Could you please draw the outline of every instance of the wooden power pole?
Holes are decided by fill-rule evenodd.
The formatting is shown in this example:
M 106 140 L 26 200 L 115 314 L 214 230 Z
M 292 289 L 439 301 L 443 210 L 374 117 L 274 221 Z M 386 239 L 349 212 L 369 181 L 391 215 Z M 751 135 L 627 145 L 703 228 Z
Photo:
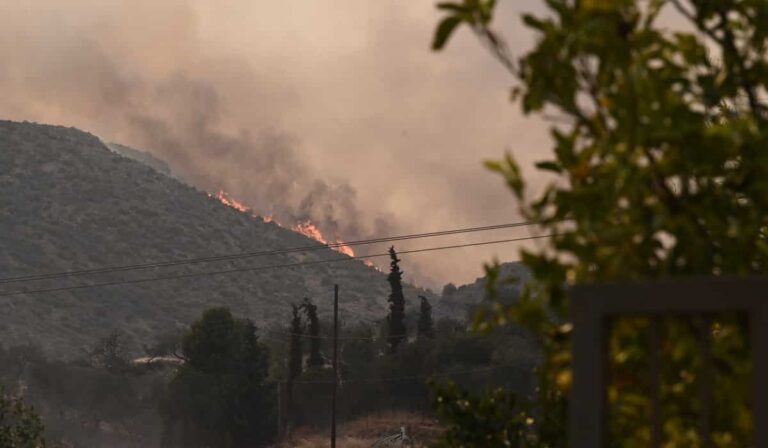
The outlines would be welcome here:
M 336 448 L 336 417 L 338 382 L 338 326 L 338 298 L 339 288 L 337 283 L 334 287 L 334 306 L 333 319 L 334 323 L 333 334 L 333 370 L 332 393 L 331 433 L 331 448 Z

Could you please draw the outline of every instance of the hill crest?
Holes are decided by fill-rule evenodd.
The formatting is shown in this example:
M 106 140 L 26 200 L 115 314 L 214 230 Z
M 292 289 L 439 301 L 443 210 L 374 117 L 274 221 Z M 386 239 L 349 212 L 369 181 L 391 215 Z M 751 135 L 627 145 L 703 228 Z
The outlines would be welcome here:
M 164 173 L 162 162 L 154 158 L 154 167 L 112 150 L 94 135 L 72 128 L 0 120 L 0 277 L 6 278 L 25 275 L 234 253 L 302 247 L 319 243 L 300 234 L 228 207 L 213 197 Z M 207 306 L 224 305 L 262 325 L 287 322 L 290 304 L 312 296 L 322 311 L 329 308 L 334 283 L 341 284 L 341 317 L 359 320 L 378 320 L 386 316 L 388 287 L 384 274 L 358 261 L 342 261 L 287 269 L 252 272 L 31 295 L 0 296 L 1 323 L 0 336 L 5 346 L 34 343 L 63 357 L 74 356 L 97 339 L 117 330 L 135 349 L 165 331 L 190 324 Z M 36 282 L 22 287 L 37 288 L 182 273 L 336 259 L 346 257 L 328 248 L 315 251 L 211 264 L 115 273 L 75 279 Z M 417 294 L 433 295 L 408 285 L 405 294 L 415 305 Z M 2 291 L 16 290 L 21 284 L 3 285 Z

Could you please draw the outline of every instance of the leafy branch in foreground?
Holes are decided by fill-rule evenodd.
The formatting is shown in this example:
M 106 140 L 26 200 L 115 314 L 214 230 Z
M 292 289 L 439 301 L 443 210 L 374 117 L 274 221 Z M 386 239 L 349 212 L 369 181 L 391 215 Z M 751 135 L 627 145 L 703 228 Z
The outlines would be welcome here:
M 548 11 L 541 15 L 523 14 L 523 24 L 536 34 L 535 47 L 515 60 L 492 27 L 495 1 L 467 0 L 437 5 L 446 15 L 436 29 L 432 48 L 441 49 L 459 26 L 469 26 L 516 78 L 513 97 L 526 113 L 560 118 L 550 129 L 553 143 L 552 157 L 535 166 L 556 179 L 531 201 L 521 171 L 511 154 L 486 166 L 501 175 L 519 203 L 520 214 L 554 235 L 540 251 L 522 250 L 522 261 L 532 270 L 533 278 L 516 305 L 499 308 L 476 321 L 479 331 L 512 321 L 524 324 L 537 336 L 546 356 L 539 370 L 539 390 L 534 405 L 538 446 L 565 447 L 565 420 L 558 427 L 546 424 L 565 409 L 570 385 L 570 321 L 566 290 L 574 283 L 678 277 L 765 274 L 768 269 L 768 113 L 768 4 L 763 0 L 544 0 Z M 748 446 L 752 423 L 740 384 L 747 369 L 743 337 L 745 329 L 738 319 L 720 318 L 710 327 L 718 369 L 727 374 L 718 376 L 719 401 L 711 436 L 716 446 Z M 621 388 L 629 384 L 639 388 L 645 322 L 617 321 L 612 333 L 610 364 L 624 382 L 611 384 L 612 430 L 620 446 L 648 445 L 648 397 Z M 675 354 L 695 352 L 687 336 L 691 323 L 668 325 L 665 352 L 673 358 L 665 378 L 665 411 L 673 413 L 664 429 L 664 441 L 681 446 L 694 445 L 697 407 L 691 404 L 701 383 L 694 372 L 680 373 L 682 368 L 700 361 Z M 658 19 L 665 10 L 688 22 L 677 30 L 663 27 Z
M 445 421 L 452 422 L 433 446 L 438 447 L 453 447 L 460 446 L 468 448 L 506 446 L 525 446 L 526 435 L 528 427 L 533 421 L 520 414 L 514 395 L 499 388 L 477 395 L 473 395 L 461 389 L 454 383 L 450 382 L 443 384 L 432 382 L 431 386 L 435 395 L 434 406 L 439 417 Z

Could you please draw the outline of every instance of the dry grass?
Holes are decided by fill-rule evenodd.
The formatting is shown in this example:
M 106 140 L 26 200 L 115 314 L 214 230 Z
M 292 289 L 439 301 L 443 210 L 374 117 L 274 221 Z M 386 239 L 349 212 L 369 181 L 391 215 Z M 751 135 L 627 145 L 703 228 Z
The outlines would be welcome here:
M 431 418 L 418 414 L 403 412 L 391 412 L 366 416 L 339 425 L 337 432 L 337 448 L 368 448 L 382 436 L 395 434 L 399 432 L 401 426 L 405 426 L 407 434 L 413 442 L 412 447 L 426 447 L 442 430 L 438 422 Z M 329 431 L 323 430 L 298 428 L 278 446 L 282 448 L 325 448 L 329 446 Z

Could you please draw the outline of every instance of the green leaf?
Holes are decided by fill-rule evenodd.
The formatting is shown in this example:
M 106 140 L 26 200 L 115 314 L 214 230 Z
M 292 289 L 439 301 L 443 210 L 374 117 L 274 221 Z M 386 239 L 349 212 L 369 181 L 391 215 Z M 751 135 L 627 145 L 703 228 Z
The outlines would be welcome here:
M 483 164 L 486 168 L 487 169 L 494 172 L 500 173 L 504 172 L 500 162 L 496 160 L 487 160 L 483 162 Z
M 466 6 L 461 4 L 455 3 L 446 2 L 442 2 L 437 4 L 437 9 L 449 11 L 453 11 L 459 13 L 465 13 L 469 12 Z
M 621 2 L 617 0 L 583 0 L 581 3 L 581 8 L 585 11 L 607 11 L 617 9 L 621 4 Z
M 496 0 L 487 0 L 489 1 L 479 3 L 478 7 L 483 24 L 489 24 L 493 17 L 493 12 L 496 5 Z
M 550 171 L 558 174 L 562 172 L 562 168 L 557 162 L 551 161 L 544 161 L 534 164 L 540 170 L 546 171 Z
M 530 14 L 525 14 L 521 17 L 523 17 L 523 22 L 529 27 L 538 30 L 543 31 L 546 23 L 542 20 Z
M 449 16 L 440 23 L 435 33 L 432 45 L 432 50 L 441 50 L 445 45 L 457 26 L 463 21 L 462 18 L 455 16 Z

